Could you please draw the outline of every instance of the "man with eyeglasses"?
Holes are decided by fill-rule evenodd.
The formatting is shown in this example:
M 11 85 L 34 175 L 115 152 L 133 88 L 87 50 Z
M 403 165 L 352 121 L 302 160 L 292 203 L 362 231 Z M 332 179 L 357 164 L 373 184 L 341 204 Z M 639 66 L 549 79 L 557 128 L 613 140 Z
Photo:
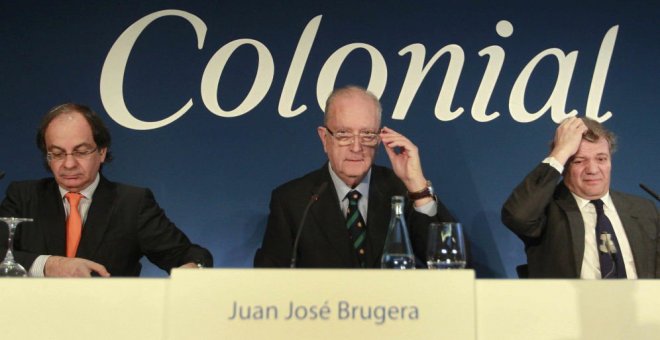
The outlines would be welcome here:
M 212 266 L 212 257 L 209 251 L 192 243 L 165 215 L 150 190 L 112 182 L 106 179 L 101 173 L 102 166 L 113 159 L 110 151 L 111 135 L 98 115 L 88 107 L 76 104 L 64 104 L 54 108 L 45 115 L 37 135 L 37 145 L 44 155 L 47 168 L 54 177 L 33 181 L 14 182 L 8 187 L 5 199 L 0 206 L 0 216 L 33 217 L 34 222 L 22 224 L 17 231 L 14 244 L 14 254 L 17 261 L 28 270 L 29 276 L 70 277 L 101 276 L 139 276 L 141 268 L 140 259 L 143 255 L 162 269 L 168 271 L 175 267 L 187 267 Z M 5 239 L 6 229 L 0 229 L 0 238 Z
M 409 139 L 387 127 L 381 128 L 381 108 L 378 98 L 363 88 L 350 86 L 334 90 L 326 102 L 324 125 L 317 129 L 324 150 L 328 157 L 328 162 L 319 169 L 282 185 L 273 191 L 270 206 L 270 213 L 262 245 L 255 255 L 254 267 L 289 267 L 298 228 L 303 228 L 297 249 L 295 266 L 300 267 L 333 268 L 368 268 L 379 267 L 390 216 L 390 201 L 392 196 L 403 195 L 409 197 L 406 209 L 406 217 L 415 254 L 420 259 L 425 258 L 428 224 L 434 221 L 454 221 L 453 217 L 433 193 L 432 185 L 424 176 L 417 148 Z M 381 141 L 391 162 L 393 170 L 374 164 L 374 157 Z M 303 214 L 310 199 L 317 199 L 310 208 L 304 225 L 300 226 Z

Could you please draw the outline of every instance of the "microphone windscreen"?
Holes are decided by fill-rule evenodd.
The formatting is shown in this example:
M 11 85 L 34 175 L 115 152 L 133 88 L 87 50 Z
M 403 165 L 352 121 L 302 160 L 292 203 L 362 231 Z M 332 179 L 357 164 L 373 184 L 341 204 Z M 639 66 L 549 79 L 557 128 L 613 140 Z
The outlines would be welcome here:
M 615 254 L 617 253 L 617 249 L 614 243 L 614 242 L 610 241 L 612 240 L 610 239 L 609 238 L 606 244 L 607 244 L 608 250 L 611 254 Z

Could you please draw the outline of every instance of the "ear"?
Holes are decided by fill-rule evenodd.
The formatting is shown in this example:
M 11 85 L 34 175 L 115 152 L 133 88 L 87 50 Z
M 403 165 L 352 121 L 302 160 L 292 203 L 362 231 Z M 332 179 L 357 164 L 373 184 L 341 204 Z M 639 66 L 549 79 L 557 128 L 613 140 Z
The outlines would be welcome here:
M 104 163 L 106 156 L 107 152 L 107 148 L 103 148 L 99 150 L 99 152 L 101 159 L 101 163 Z
M 327 152 L 327 144 L 326 146 L 327 141 L 326 137 L 327 133 L 327 130 L 323 127 L 319 126 L 318 128 L 317 126 L 317 132 L 321 141 L 323 145 L 324 152 L 328 153 Z

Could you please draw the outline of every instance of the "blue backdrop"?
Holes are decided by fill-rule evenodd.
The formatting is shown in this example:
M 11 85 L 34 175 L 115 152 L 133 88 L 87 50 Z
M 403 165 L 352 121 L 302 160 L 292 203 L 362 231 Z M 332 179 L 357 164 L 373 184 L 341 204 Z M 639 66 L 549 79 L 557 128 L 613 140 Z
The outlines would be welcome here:
M 433 181 L 440 197 L 464 225 L 472 246 L 472 259 L 479 277 L 515 277 L 515 265 L 525 262 L 522 243 L 500 223 L 500 209 L 505 199 L 522 177 L 545 157 L 557 121 L 570 114 L 600 119 L 620 136 L 620 150 L 613 159 L 613 188 L 643 196 L 638 182 L 659 189 L 658 116 L 660 6 L 657 1 L 546 2 L 424 1 L 242 1 L 0 1 L 0 94 L 3 106 L 0 112 L 0 169 L 8 173 L 0 185 L 3 192 L 10 181 L 48 176 L 33 140 L 40 117 L 52 106 L 70 101 L 88 104 L 103 116 L 113 135 L 114 161 L 103 170 L 111 180 L 152 188 L 169 217 L 195 241 L 211 249 L 218 267 L 249 267 L 263 235 L 271 189 L 322 165 L 326 159 L 315 129 L 323 121 L 320 102 L 334 85 L 356 84 L 369 87 L 382 97 L 385 124 L 409 136 L 419 146 L 426 176 Z M 142 276 L 160 276 L 165 274 L 148 264 Z M 385 153 L 381 150 L 376 162 L 388 165 Z

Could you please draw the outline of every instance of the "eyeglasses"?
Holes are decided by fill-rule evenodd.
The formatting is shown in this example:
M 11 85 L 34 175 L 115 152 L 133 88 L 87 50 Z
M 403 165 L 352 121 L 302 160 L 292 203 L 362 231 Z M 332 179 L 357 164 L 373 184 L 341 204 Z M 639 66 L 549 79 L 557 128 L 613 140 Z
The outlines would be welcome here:
M 351 132 L 345 131 L 340 131 L 334 132 L 326 126 L 323 127 L 328 131 L 328 133 L 335 138 L 340 146 L 348 146 L 353 144 L 356 136 L 358 137 L 359 143 L 364 146 L 376 146 L 379 141 L 379 136 L 378 132 L 362 131 L 357 134 Z
M 77 160 L 82 160 L 88 158 L 92 154 L 98 150 L 98 147 L 92 149 L 86 150 L 75 150 L 70 153 L 62 152 L 61 151 L 55 152 L 48 152 L 46 157 L 48 161 L 61 161 L 65 159 L 69 155 L 73 156 Z

